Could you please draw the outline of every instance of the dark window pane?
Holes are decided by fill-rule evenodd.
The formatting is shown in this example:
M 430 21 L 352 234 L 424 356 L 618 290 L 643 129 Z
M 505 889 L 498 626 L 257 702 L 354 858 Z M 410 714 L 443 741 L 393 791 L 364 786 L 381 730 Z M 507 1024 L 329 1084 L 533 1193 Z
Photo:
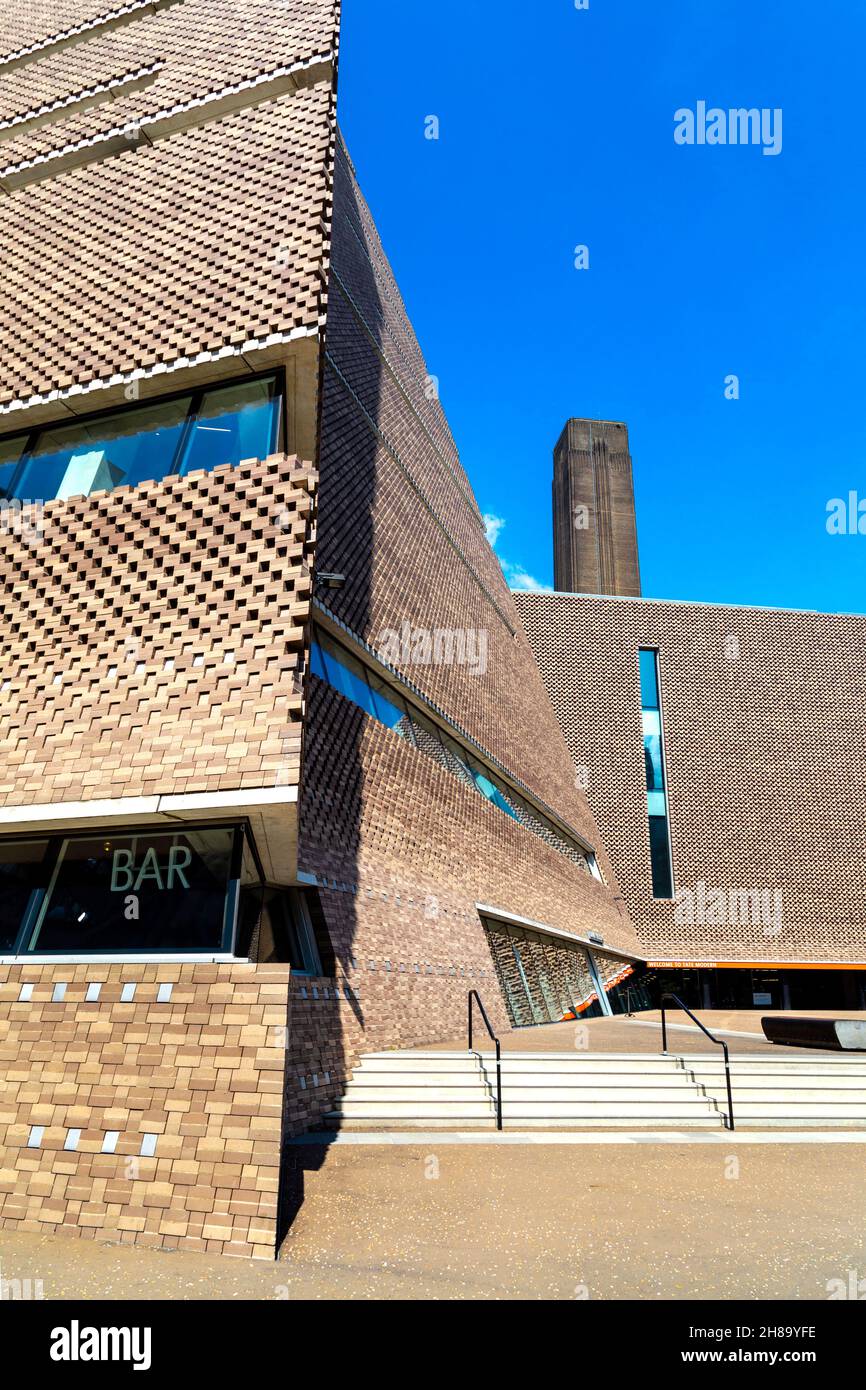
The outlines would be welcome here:
M 15 488 L 18 498 L 34 501 L 67 498 L 116 487 L 160 479 L 171 471 L 188 414 L 191 397 L 186 397 L 116 413 L 78 424 L 42 431 Z
M 644 709 L 659 709 L 656 661 L 656 651 L 649 649 L 642 649 L 639 654 L 640 662 L 641 704 Z
M 34 952 L 221 951 L 235 831 L 230 828 L 167 834 L 148 834 L 67 841 L 38 926 L 27 948 Z
M 653 896 L 657 898 L 672 898 L 672 877 L 668 833 L 667 817 L 650 815 L 649 820 L 650 846 Z
M 32 898 L 45 885 L 45 864 L 48 840 L 27 842 L 0 842 L 0 953 L 6 954 L 11 952 L 23 923 L 25 914 Z
M 27 441 L 27 436 L 23 435 L 0 441 L 0 498 L 7 498 L 12 478 Z
M 211 390 L 205 396 L 186 448 L 180 472 L 184 474 L 197 469 L 210 470 L 222 464 L 264 458 L 275 450 L 278 434 L 280 402 L 274 377 Z

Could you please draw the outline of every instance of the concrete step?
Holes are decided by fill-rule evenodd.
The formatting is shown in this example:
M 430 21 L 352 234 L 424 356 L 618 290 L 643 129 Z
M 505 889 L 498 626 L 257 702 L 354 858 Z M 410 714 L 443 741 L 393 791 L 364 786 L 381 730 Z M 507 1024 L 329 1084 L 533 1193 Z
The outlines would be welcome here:
M 527 1101 L 540 1105 L 550 1102 L 568 1101 L 578 1106 L 603 1101 L 619 1104 L 636 1101 L 649 1105 L 670 1102 L 704 1104 L 706 1099 L 692 1086 L 624 1085 L 613 1088 L 602 1086 L 561 1086 L 546 1081 L 542 1084 L 503 1087 L 503 1105 Z M 494 1085 L 472 1087 L 443 1085 L 439 1086 L 387 1086 L 363 1085 L 354 1080 L 346 1089 L 345 1100 L 355 1102 L 395 1103 L 428 1102 L 462 1102 L 483 1092 L 492 1097 L 496 1095 Z
M 603 1134 L 618 1129 L 645 1129 L 670 1131 L 719 1130 L 723 1128 L 722 1117 L 710 1114 L 697 1114 L 685 1119 L 654 1116 L 651 1125 L 637 1123 L 632 1119 L 610 1118 L 599 1121 L 593 1118 L 504 1117 L 503 1131 L 557 1132 L 562 1131 L 596 1131 Z M 365 1132 L 448 1131 L 477 1131 L 481 1133 L 495 1132 L 495 1118 L 482 1119 L 470 1118 L 457 1121 L 447 1118 L 427 1118 L 421 1121 L 415 1118 L 390 1118 L 386 1119 L 346 1117 L 335 1111 L 323 1116 L 322 1123 L 325 1128 Z
M 501 1057 L 504 1127 L 541 1131 L 562 1128 L 606 1130 L 627 1127 L 647 1129 L 722 1128 L 727 1105 L 723 1059 L 701 1054 L 654 1055 L 569 1052 L 546 1053 L 508 1052 Z M 434 1052 L 420 1049 L 364 1054 L 343 1096 L 325 1121 L 333 1127 L 393 1129 L 492 1129 L 495 1125 L 495 1053 Z M 735 1119 L 738 1128 L 789 1127 L 844 1129 L 866 1129 L 866 1063 L 846 1058 L 789 1057 L 781 1060 L 760 1054 L 733 1057 L 731 1066 Z
M 796 1097 L 814 1092 L 819 1096 L 845 1096 L 866 1098 L 866 1084 L 858 1079 L 846 1078 L 821 1079 L 812 1077 L 800 1078 L 738 1077 L 731 1075 L 731 1087 L 734 1094 L 749 1092 L 758 1097 L 762 1094 Z M 694 1083 L 711 1090 L 715 1093 L 726 1089 L 724 1077 L 709 1077 L 697 1075 Z
M 540 1071 L 502 1070 L 502 1086 L 510 1091 L 515 1087 L 539 1087 L 608 1088 L 618 1092 L 621 1088 L 638 1087 L 657 1087 L 691 1090 L 695 1084 L 685 1072 L 651 1073 L 645 1076 L 637 1073 L 563 1072 L 558 1070 Z M 353 1089 L 360 1086 L 382 1088 L 411 1086 L 421 1089 L 436 1087 L 470 1088 L 479 1084 L 486 1084 L 496 1087 L 496 1066 L 470 1073 L 379 1071 L 366 1068 L 356 1069 L 350 1084 Z
M 586 1070 L 658 1072 L 662 1073 L 681 1069 L 673 1058 L 647 1057 L 576 1052 L 549 1054 L 507 1052 L 502 1054 L 501 1067 L 543 1072 L 554 1066 L 556 1070 Z M 479 1055 L 436 1053 L 423 1055 L 408 1053 L 364 1054 L 355 1070 L 398 1071 L 422 1072 L 427 1071 L 470 1071 L 478 1068 L 480 1061 L 487 1067 L 495 1066 L 495 1054 L 487 1052 Z
M 607 1099 L 576 1101 L 523 1099 L 510 1102 L 503 1100 L 503 1116 L 510 1119 L 520 1116 L 534 1116 L 540 1119 L 551 1118 L 651 1119 L 660 1114 L 673 1118 L 687 1118 L 694 1114 L 714 1114 L 711 1104 L 705 1098 L 693 1097 L 686 1100 L 642 1101 L 638 1100 L 614 1101 Z M 346 1095 L 335 1108 L 335 1113 L 356 1118 L 369 1117 L 457 1118 L 494 1114 L 493 1100 L 430 1101 L 417 1099 L 377 1101 L 368 1098 L 355 1100 Z

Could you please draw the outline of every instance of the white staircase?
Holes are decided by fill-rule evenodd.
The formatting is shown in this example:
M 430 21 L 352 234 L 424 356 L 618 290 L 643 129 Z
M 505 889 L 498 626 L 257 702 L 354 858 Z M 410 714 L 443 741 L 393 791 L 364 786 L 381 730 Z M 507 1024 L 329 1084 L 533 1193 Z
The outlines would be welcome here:
M 650 1054 L 506 1052 L 502 1054 L 503 1128 L 508 1130 L 611 1129 L 723 1130 L 727 1104 L 723 1061 L 707 1054 L 657 1056 Z M 365 1053 L 336 1108 L 324 1120 L 330 1127 L 359 1130 L 490 1130 L 495 1128 L 496 1071 L 494 1054 L 414 1050 Z M 766 1055 L 735 1055 L 730 1062 L 736 1128 L 866 1128 L 866 1057 Z
M 673 1058 L 595 1053 L 525 1053 L 510 1051 L 502 1054 L 503 1128 L 512 1129 L 602 1128 L 629 1127 L 718 1128 L 723 1124 L 720 1110 Z M 333 1126 L 358 1129 L 490 1129 L 495 1127 L 495 1059 L 493 1054 L 412 1050 L 364 1054 L 338 1106 L 326 1119 Z
M 734 1055 L 731 1059 L 731 1082 L 736 1129 L 761 1127 L 848 1129 L 866 1128 L 866 1054 L 834 1054 L 817 1052 L 812 1056 L 786 1056 L 782 1048 L 779 1055 Z M 703 1054 L 682 1057 L 682 1062 L 688 1074 L 704 1093 L 724 1109 L 727 1105 L 724 1066 L 720 1059 Z

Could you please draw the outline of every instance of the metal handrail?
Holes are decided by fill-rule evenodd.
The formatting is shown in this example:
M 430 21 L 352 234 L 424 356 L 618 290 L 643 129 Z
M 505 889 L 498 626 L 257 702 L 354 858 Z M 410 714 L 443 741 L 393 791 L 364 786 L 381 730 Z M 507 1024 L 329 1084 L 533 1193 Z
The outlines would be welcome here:
M 472 989 L 468 993 L 468 1051 L 473 1051 L 473 1001 L 476 1002 L 489 1035 L 495 1044 L 496 1054 L 496 1124 L 497 1130 L 502 1131 L 501 1048 L 499 1038 L 494 1034 L 482 1002 L 476 990 Z
M 679 997 L 672 993 L 666 992 L 661 995 L 661 1013 L 663 1054 L 667 1054 L 666 1001 L 672 1001 L 689 1017 L 714 1044 L 723 1047 L 728 1106 L 728 1115 L 724 1117 L 725 1128 L 731 1131 L 735 1130 L 729 1059 L 729 1051 L 727 1043 L 723 1040 L 718 1038 L 709 1031 Z

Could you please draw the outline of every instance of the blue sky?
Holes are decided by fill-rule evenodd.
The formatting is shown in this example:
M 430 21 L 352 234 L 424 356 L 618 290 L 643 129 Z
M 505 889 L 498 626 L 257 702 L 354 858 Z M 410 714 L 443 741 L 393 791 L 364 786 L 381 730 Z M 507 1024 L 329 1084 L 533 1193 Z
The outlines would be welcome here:
M 866 154 L 863 147 L 863 55 L 866 50 L 866 12 L 848 0 L 683 1 L 675 6 L 636 0 L 594 0 L 582 11 L 570 0 L 345 0 L 339 98 L 343 130 L 481 507 L 504 521 L 496 546 L 508 574 L 552 584 L 550 497 L 553 445 L 568 415 L 626 420 L 634 459 L 643 591 L 648 596 L 863 612 L 866 608 L 866 535 L 828 535 L 827 503 L 855 492 L 866 502 L 866 273 Z M 703 100 L 710 107 L 782 108 L 782 152 L 767 156 L 759 146 L 675 145 L 674 112 Z M 589 270 L 574 269 L 576 245 L 589 247 Z M 725 399 L 725 378 L 739 377 L 739 400 Z M 425 117 L 439 119 L 439 140 L 425 139 Z

